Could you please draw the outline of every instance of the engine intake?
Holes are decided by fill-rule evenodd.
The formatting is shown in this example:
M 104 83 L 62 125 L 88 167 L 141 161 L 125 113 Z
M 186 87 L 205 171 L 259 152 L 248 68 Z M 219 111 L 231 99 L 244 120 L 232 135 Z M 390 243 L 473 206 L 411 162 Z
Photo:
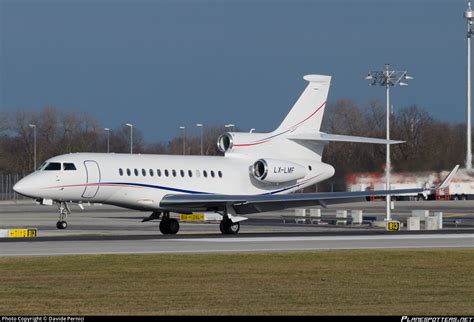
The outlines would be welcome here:
M 262 182 L 273 183 L 282 183 L 297 180 L 305 177 L 307 171 L 305 167 L 295 163 L 287 161 L 270 159 L 258 159 L 252 166 L 251 170 L 251 174 L 258 180 Z
M 232 149 L 233 144 L 233 140 L 231 134 L 229 133 L 225 133 L 218 137 L 217 144 L 219 151 L 224 152 L 224 153 Z

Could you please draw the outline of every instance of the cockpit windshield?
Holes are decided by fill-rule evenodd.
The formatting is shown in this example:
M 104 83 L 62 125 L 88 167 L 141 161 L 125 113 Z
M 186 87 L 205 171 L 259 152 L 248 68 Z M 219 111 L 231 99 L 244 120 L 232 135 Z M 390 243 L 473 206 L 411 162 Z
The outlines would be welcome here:
M 77 170 L 75 164 L 73 163 L 63 163 L 63 164 L 59 162 L 46 162 L 42 164 L 38 170 L 39 171 L 58 171 L 62 169 L 66 171 L 72 171 Z
M 43 170 L 46 171 L 54 171 L 61 170 L 61 163 L 57 162 L 50 162 L 45 166 Z
M 47 162 L 43 162 L 39 168 L 36 170 L 40 171 L 44 169 L 44 168 L 47 164 Z
M 76 168 L 74 164 L 72 163 L 64 163 L 64 170 L 76 170 Z

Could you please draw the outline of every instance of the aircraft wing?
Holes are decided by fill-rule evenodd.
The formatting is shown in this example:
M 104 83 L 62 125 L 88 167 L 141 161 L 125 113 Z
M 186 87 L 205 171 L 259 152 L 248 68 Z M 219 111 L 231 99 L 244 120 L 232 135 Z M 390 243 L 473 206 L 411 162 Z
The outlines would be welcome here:
M 423 193 L 425 189 L 401 189 L 397 190 L 364 191 L 350 192 L 335 192 L 313 193 L 301 193 L 281 195 L 218 195 L 214 194 L 210 195 L 192 195 L 186 194 L 166 195 L 161 201 L 160 208 L 170 211 L 184 212 L 203 211 L 215 211 L 233 208 L 236 214 L 249 214 L 263 212 L 280 210 L 289 208 L 320 205 L 324 207 L 329 204 L 342 203 L 361 201 L 370 196 L 377 196 L 394 195 L 410 193 Z
M 288 194 L 282 195 L 276 194 L 272 195 L 268 194 L 256 195 L 220 195 L 216 194 L 204 195 L 178 194 L 172 194 L 164 196 L 160 203 L 160 207 L 165 210 L 176 212 L 215 211 L 232 208 L 236 214 L 248 214 L 271 211 L 282 210 L 288 208 L 311 206 L 315 206 L 319 205 L 324 207 L 329 204 L 345 203 L 364 200 L 366 197 L 375 196 L 397 195 L 418 193 L 425 194 L 432 190 L 443 189 L 449 184 L 459 167 L 458 164 L 439 185 L 432 189 L 403 189 L 371 191 L 341 192 L 305 193 Z

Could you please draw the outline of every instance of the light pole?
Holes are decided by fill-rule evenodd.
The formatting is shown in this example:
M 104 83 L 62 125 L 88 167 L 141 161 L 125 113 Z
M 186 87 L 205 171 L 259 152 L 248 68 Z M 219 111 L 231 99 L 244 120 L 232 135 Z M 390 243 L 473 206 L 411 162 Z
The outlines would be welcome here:
M 36 125 L 34 124 L 29 124 L 29 127 L 32 128 L 33 128 L 34 142 L 34 167 L 33 171 L 37 170 L 36 169 L 36 163 L 37 165 L 36 160 L 37 156 L 36 149 Z
M 109 153 L 110 149 L 109 150 L 110 144 L 109 146 L 110 138 L 110 129 L 108 128 L 104 128 L 104 131 L 108 132 L 107 133 L 107 153 Z
M 197 124 L 196 125 L 196 126 L 201 128 L 201 155 L 203 155 L 203 124 L 199 123 Z
M 129 127 L 130 127 L 130 154 L 133 154 L 133 125 L 129 123 L 124 124 Z
M 469 0 L 467 9 L 464 16 L 467 20 L 467 140 L 466 169 L 471 169 L 472 167 L 471 139 L 471 37 L 473 33 L 472 27 L 472 23 L 474 18 L 474 12 L 471 8 L 471 3 Z
M 390 87 L 398 85 L 403 86 L 409 85 L 406 83 L 400 81 L 403 80 L 409 80 L 414 78 L 407 75 L 407 71 L 397 71 L 389 70 L 389 64 L 385 64 L 385 67 L 383 71 L 370 71 L 364 79 L 369 80 L 369 86 L 377 85 L 386 87 L 386 137 L 387 141 L 386 150 L 386 189 L 390 191 L 390 172 L 391 168 L 390 157 L 390 145 L 388 141 L 390 140 Z M 387 221 L 391 220 L 391 196 L 387 194 L 386 199 L 386 219 Z
M 227 124 L 226 123 L 225 128 L 230 128 L 230 131 L 233 132 L 234 130 L 234 128 L 235 124 Z
M 185 126 L 180 126 L 179 128 L 183 130 L 183 155 L 185 155 L 185 148 L 186 150 L 185 146 L 186 138 L 185 130 Z

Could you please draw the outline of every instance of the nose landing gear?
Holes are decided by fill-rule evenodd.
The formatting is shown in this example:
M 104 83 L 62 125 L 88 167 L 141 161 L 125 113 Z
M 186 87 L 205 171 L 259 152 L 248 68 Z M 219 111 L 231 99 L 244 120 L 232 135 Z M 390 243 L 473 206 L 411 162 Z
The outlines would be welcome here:
M 59 219 L 57 223 L 56 224 L 57 229 L 65 229 L 67 228 L 67 224 L 66 219 L 67 217 L 71 212 L 66 202 L 62 201 L 58 201 L 56 202 L 59 212 Z

